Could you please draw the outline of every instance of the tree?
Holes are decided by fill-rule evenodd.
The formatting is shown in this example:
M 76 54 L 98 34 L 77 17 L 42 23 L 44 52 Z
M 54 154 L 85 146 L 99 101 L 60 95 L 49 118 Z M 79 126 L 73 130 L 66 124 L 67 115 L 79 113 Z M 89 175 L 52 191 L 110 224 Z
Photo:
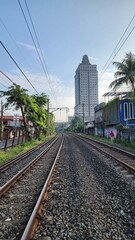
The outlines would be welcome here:
M 116 79 L 111 83 L 109 87 L 114 89 L 115 90 L 122 86 L 123 84 L 130 85 L 132 87 L 133 95 L 133 99 L 135 96 L 135 55 L 130 52 L 128 53 L 126 53 L 126 55 L 122 62 L 113 62 L 113 63 L 117 68 L 118 69 L 115 74 Z
M 47 113 L 46 106 L 48 102 L 48 99 L 46 95 L 47 94 L 42 93 L 39 95 L 36 94 L 31 96 L 30 101 L 30 103 L 27 107 L 26 105 L 28 116 L 28 117 L 33 124 L 37 132 L 41 132 L 39 131 L 42 130 L 45 132 L 45 129 L 47 129 L 47 123 L 48 125 L 47 117 L 48 111 Z
M 46 95 L 47 94 L 42 93 L 38 95 L 37 94 L 30 96 L 27 94 L 27 90 L 23 88 L 20 87 L 20 85 L 14 84 L 11 87 L 10 86 L 8 91 L 0 91 L 0 97 L 5 96 L 7 100 L 6 104 L 5 102 L 5 107 L 8 107 L 9 105 L 14 106 L 16 110 L 20 109 L 22 114 L 24 125 L 24 127 L 26 131 L 28 134 L 29 139 L 31 138 L 27 122 L 28 122 L 29 119 L 33 124 L 38 133 L 38 135 L 40 134 L 40 130 L 45 131 L 43 132 L 47 131 L 48 125 L 48 111 L 46 108 L 47 102 L 48 104 L 48 99 Z M 54 128 L 53 115 L 51 115 L 51 124 L 52 124 L 51 128 L 51 132 L 53 132 Z
M 27 93 L 27 90 L 23 88 L 20 87 L 22 86 L 15 84 L 12 85 L 12 86 L 8 88 L 10 90 L 6 91 L 0 91 L 1 95 L 0 93 L 1 98 L 3 96 L 5 96 L 7 101 L 4 105 L 6 107 L 8 107 L 10 105 L 15 107 L 15 111 L 16 110 L 20 109 L 22 114 L 23 119 L 24 127 L 26 131 L 27 132 L 28 132 L 27 123 L 25 108 L 26 104 L 30 101 L 29 96 Z
M 83 123 L 82 118 L 81 118 L 77 116 L 76 115 L 72 121 L 72 130 L 76 132 L 82 132 L 83 130 Z

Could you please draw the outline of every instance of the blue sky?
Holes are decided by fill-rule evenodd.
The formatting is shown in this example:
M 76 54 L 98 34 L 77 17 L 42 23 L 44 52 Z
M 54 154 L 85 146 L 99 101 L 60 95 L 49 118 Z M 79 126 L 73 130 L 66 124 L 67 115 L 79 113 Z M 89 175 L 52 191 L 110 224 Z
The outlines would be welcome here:
M 82 60 L 83 55 L 88 54 L 91 64 L 97 64 L 97 69 L 100 74 L 105 64 L 135 13 L 135 0 L 37 0 L 26 0 L 31 14 L 41 47 L 50 77 L 50 84 L 47 80 L 40 63 L 20 8 L 18 0 L 0 0 L 0 39 L 37 90 L 39 93 L 44 92 L 49 95 L 51 107 L 69 107 L 69 115 L 73 114 L 74 102 L 74 79 L 75 71 L 78 65 Z M 0 45 L 0 69 L 4 72 L 17 83 L 29 90 L 29 94 L 35 93 L 34 90 L 22 75 L 4 50 Z M 102 94 L 108 91 L 108 87 L 113 78 L 115 70 L 111 63 L 101 79 L 99 77 L 99 101 L 102 101 Z M 135 53 L 135 29 L 129 37 L 119 52 L 114 59 L 114 61 L 121 61 L 124 57 L 126 52 L 131 52 Z M 5 90 L 10 86 L 10 82 L 0 75 L 0 89 Z M 55 112 L 56 121 L 66 120 L 66 110 Z M 28 20 L 31 30 L 32 30 L 24 0 L 20 0 L 22 6 Z M 129 30 L 130 31 L 135 24 L 135 18 Z

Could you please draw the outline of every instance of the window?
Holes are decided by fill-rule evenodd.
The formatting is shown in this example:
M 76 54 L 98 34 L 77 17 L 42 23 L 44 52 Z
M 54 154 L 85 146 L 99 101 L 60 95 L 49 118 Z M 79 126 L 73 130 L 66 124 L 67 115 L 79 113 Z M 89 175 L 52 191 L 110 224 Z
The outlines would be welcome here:
M 128 119 L 128 103 L 124 103 L 124 120 Z
M 129 118 L 134 118 L 133 107 L 133 103 L 129 103 Z

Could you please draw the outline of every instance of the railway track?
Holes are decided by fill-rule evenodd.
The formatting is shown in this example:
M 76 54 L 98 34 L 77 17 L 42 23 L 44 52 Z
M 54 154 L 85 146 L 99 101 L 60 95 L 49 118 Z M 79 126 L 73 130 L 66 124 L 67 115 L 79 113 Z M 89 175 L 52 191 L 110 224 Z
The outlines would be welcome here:
M 46 149 L 51 143 L 55 142 L 57 137 L 56 137 L 46 142 L 45 142 L 39 146 L 38 146 L 24 154 L 23 154 L 12 160 L 8 163 L 3 165 L 0 173 L 0 186 L 4 185 L 8 181 L 13 177 L 31 162 L 32 162 L 35 157 Z
M 50 145 L 47 149 L 34 159 L 32 163 L 20 173 L 18 173 L 14 180 L 13 178 L 11 183 L 6 183 L 7 187 L 3 186 L 1 189 L 1 202 L 0 206 L 1 210 L 1 219 L 0 223 L 1 227 L 0 239 L 17 239 L 19 240 L 25 227 L 31 213 L 37 200 L 46 179 L 50 179 L 47 181 L 49 182 L 52 174 L 61 149 L 61 144 L 62 140 L 60 136 L 54 141 L 56 142 Z M 21 179 L 18 181 L 17 176 Z M 51 168 L 51 173 L 49 172 Z
M 115 173 L 115 166 L 109 166 L 108 160 L 104 160 L 104 156 L 91 148 L 81 139 L 69 134 L 65 134 L 63 147 L 63 140 L 59 139 L 46 154 L 46 156 L 43 155 L 39 161 L 15 184 L 15 186 L 8 191 L 2 196 L 0 208 L 3 221 L 0 224 L 2 228 L 0 239 L 24 240 L 37 239 L 80 239 L 84 240 L 92 238 L 97 239 L 109 239 L 111 235 L 114 237 L 110 239 L 127 239 L 131 240 L 134 235 L 133 231 L 134 221 L 134 189 L 130 182 L 124 182 L 120 178 L 119 173 Z M 54 171 L 57 162 L 57 171 Z M 50 184 L 53 173 L 52 185 Z
M 114 159 L 123 166 L 129 171 L 133 173 L 131 174 L 135 174 L 135 154 L 121 149 L 111 145 L 104 143 L 102 143 L 98 141 L 77 135 L 77 137 L 91 146 L 100 152 L 106 155 L 106 156 L 110 157 Z
M 110 236 L 114 236 L 111 239 L 131 239 L 132 226 L 128 222 L 127 226 L 130 237 L 126 238 L 119 218 L 121 218 L 118 213 L 114 211 L 116 204 L 113 197 L 114 203 L 111 203 L 111 197 L 107 196 L 103 189 L 94 181 L 93 172 L 91 172 L 91 166 L 96 164 L 96 160 L 91 160 L 94 156 L 87 144 L 81 144 L 80 140 L 65 135 L 66 143 L 60 156 L 57 167 L 57 171 L 54 173 L 53 180 L 49 192 L 48 201 L 42 200 L 46 198 L 46 191 L 48 184 L 46 183 L 41 195 L 38 200 L 33 212 L 22 236 L 20 240 L 41 239 L 80 239 L 84 240 L 89 239 L 110 239 Z M 109 228 L 112 235 L 109 235 L 108 223 L 109 222 L 110 226 Z M 123 206 L 123 210 L 119 209 L 122 213 L 126 211 Z M 131 204 L 131 209 L 133 210 L 134 204 Z M 102 168 L 102 165 L 98 164 L 99 168 Z M 121 200 L 117 199 L 117 205 Z M 119 183 L 117 183 L 117 187 L 119 190 Z M 116 182 L 115 176 L 113 181 Z M 132 211 L 128 211 L 131 215 Z M 92 221 L 93 216 L 94 216 L 94 220 Z M 84 181 L 84 187 L 82 184 Z M 113 180 L 112 173 L 111 175 Z M 128 213 L 127 216 L 129 219 Z
M 50 140 L 46 142 L 46 141 L 42 143 L 37 146 L 34 147 L 28 151 L 16 157 L 1 165 L 0 166 L 0 173 L 5 171 L 12 166 L 20 161 L 21 161 L 32 154 L 44 147 L 51 142 L 52 142 L 52 139 L 50 139 Z

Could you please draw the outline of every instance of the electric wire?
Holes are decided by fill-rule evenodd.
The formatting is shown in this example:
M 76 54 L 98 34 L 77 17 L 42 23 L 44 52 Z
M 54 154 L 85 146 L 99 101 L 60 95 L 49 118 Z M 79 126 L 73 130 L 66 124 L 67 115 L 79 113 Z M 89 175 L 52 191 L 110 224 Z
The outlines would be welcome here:
M 11 83 L 12 81 L 12 84 L 16 85 L 16 83 L 9 77 L 2 71 L 0 69 L 0 72 L 3 76 L 4 74 L 4 78 L 5 76 Z
M 39 58 L 39 60 L 41 64 L 43 71 L 48 81 L 53 96 L 55 101 L 57 101 L 52 88 L 50 80 L 48 77 L 49 76 L 45 61 L 43 55 L 39 42 L 36 32 L 33 21 L 32 22 L 32 18 L 28 7 L 26 0 L 25 3 L 28 13 L 32 26 L 34 32 L 39 48 L 39 50 L 37 48 L 36 43 L 33 36 L 30 28 L 26 17 L 22 6 L 20 2 L 20 0 L 18 0 L 19 5 L 21 10 L 27 26 L 29 32 L 31 37 L 37 53 Z M 40 57 L 39 51 L 40 49 L 41 56 Z M 41 57 L 42 55 L 42 59 Z
M 35 87 L 33 85 L 30 81 L 22 70 L 19 66 L 15 60 L 9 52 L 2 42 L 0 40 L 0 43 L 9 56 L 15 64 L 20 71 L 23 75 L 25 78 L 36 92 L 38 93 L 36 94 L 39 94 Z
M 0 21 L 2 25 L 8 34 L 10 38 L 14 44 L 16 48 L 17 49 L 19 54 L 20 54 L 22 58 L 26 63 L 27 60 L 23 55 L 21 51 L 20 50 L 20 49 L 17 44 L 15 40 L 12 36 L 7 27 L 1 18 L 0 17 Z M 29 63 L 27 61 L 27 65 L 30 67 Z
M 113 51 L 108 59 L 101 72 L 99 76 L 99 80 L 101 79 L 106 70 L 112 62 L 113 60 L 121 49 L 124 44 L 127 40 L 133 31 L 135 27 L 134 25 L 131 31 L 130 31 L 128 35 L 122 43 L 118 50 L 116 51 L 118 52 L 115 52 L 116 50 L 123 38 L 129 28 L 135 17 L 135 14 L 134 14 L 127 27 L 122 35 Z M 109 63 L 110 58 L 111 60 L 110 62 Z M 112 60 L 111 58 L 113 56 Z M 113 55 L 114 53 L 114 56 Z
M 0 81 L 0 85 L 7 89 L 7 86 L 6 86 L 2 83 Z
M 53 96 L 57 104 L 57 100 L 51 84 L 51 82 L 49 74 L 45 60 L 41 47 L 39 41 L 36 31 L 32 18 L 30 12 L 28 5 L 26 0 L 24 0 L 28 14 L 30 19 L 34 34 L 35 34 L 35 37 L 37 41 L 38 47 L 39 47 L 42 58 L 42 60 L 44 64 L 47 77 L 47 79 L 49 83 L 49 85 L 51 89 Z
M 5 78 L 4 80 L 3 77 L 0 76 L 0 80 L 1 80 L 3 85 L 5 85 L 5 84 L 9 85 L 9 83 L 5 82 Z M 6 86 L 7 89 L 9 86 Z M 3 83 L 4 81 L 4 84 Z
M 100 80 L 103 75 L 110 65 L 116 56 L 123 46 L 131 34 L 135 28 L 135 26 L 134 26 L 126 38 L 117 51 L 112 59 L 108 64 L 102 74 L 99 80 Z

